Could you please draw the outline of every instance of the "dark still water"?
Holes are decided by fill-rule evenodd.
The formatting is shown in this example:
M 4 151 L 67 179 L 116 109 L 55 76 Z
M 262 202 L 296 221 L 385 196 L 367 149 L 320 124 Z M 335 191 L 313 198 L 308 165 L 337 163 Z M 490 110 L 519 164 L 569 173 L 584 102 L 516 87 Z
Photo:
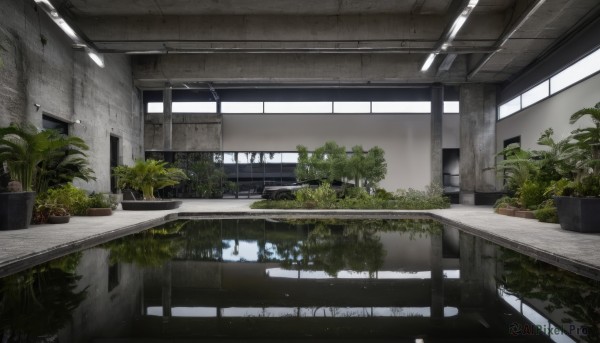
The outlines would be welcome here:
M 577 276 L 430 220 L 299 220 L 225 219 L 221 220 L 180 220 L 61 258 L 0 280 L 0 336 L 3 342 L 188 342 L 202 339 L 265 340 L 311 340 L 411 342 L 503 342 L 599 342 L 600 282 Z

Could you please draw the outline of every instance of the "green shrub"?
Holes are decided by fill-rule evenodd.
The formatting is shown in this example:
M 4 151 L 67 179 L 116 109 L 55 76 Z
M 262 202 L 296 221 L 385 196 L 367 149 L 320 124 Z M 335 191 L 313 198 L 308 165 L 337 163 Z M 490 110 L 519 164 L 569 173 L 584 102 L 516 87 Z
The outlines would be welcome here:
M 315 189 L 307 187 L 299 189 L 296 193 L 296 197 L 297 201 L 307 206 L 307 208 L 334 208 L 337 201 L 337 195 L 335 190 L 327 183 L 324 183 Z
M 535 216 L 540 222 L 556 223 L 560 222 L 558 220 L 558 213 L 556 208 L 554 207 L 544 207 L 534 212 Z
M 450 207 L 450 202 L 448 198 L 444 196 L 440 189 L 435 186 L 428 186 L 425 191 L 421 191 L 410 188 L 407 190 L 398 190 L 395 195 L 395 201 L 394 208 L 403 209 L 437 209 Z
M 110 208 L 115 209 L 117 208 L 113 204 L 108 196 L 100 193 L 94 193 L 89 196 L 88 203 L 88 208 Z
M 375 190 L 375 192 L 374 197 L 378 199 L 387 200 L 393 200 L 394 196 L 394 194 L 383 189 L 379 188 Z
M 546 199 L 545 194 L 546 190 L 546 186 L 540 183 L 534 182 L 530 180 L 526 180 L 523 184 L 519 191 L 519 201 L 522 207 L 531 210 L 537 209 Z
M 88 207 L 88 197 L 85 191 L 74 186 L 70 183 L 69 183 L 59 187 L 50 189 L 45 194 L 41 196 L 47 203 L 56 203 L 62 205 L 67 211 L 73 215 L 85 215 Z
M 518 199 L 513 197 L 505 196 L 503 196 L 495 202 L 494 206 L 494 209 L 512 207 L 518 207 Z

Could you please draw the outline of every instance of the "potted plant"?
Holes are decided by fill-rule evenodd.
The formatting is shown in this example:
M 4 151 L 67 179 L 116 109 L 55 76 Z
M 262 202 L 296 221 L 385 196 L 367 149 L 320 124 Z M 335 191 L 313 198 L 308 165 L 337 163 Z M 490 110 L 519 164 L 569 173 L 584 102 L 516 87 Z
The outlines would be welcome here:
M 600 102 L 592 108 L 584 108 L 571 115 L 569 124 L 576 124 L 581 118 L 590 117 L 592 125 L 572 131 L 570 138 L 575 152 L 566 160 L 572 168 L 569 186 L 564 188 L 561 195 L 555 197 L 559 220 L 561 227 L 566 230 L 582 232 L 600 232 L 600 188 Z
M 150 160 L 139 160 L 135 162 L 134 166 L 118 166 L 113 169 L 115 175 L 118 181 L 118 187 L 122 189 L 129 188 L 141 191 L 143 195 L 143 200 L 123 200 L 121 203 L 123 210 L 160 210 L 173 209 L 180 206 L 181 201 L 169 200 L 159 200 L 155 198 L 154 191 L 165 187 L 177 185 L 180 181 L 189 179 L 182 169 L 171 167 L 167 167 L 167 162 L 163 161 L 148 159 Z
M 35 212 L 34 223 L 40 223 L 61 224 L 68 223 L 70 219 L 70 214 L 64 206 L 56 202 L 50 201 L 45 201 L 36 205 Z
M 113 204 L 111 202 L 104 194 L 98 193 L 94 193 L 89 196 L 87 206 L 88 204 L 87 213 L 88 216 L 107 216 L 112 215 Z
M 77 137 L 62 135 L 53 130 L 39 131 L 33 124 L 25 123 L 23 124 L 12 124 L 8 127 L 0 128 L 0 163 L 9 174 L 11 179 L 19 183 L 23 189 L 12 187 L 13 191 L 8 193 L 0 193 L 0 230 L 23 229 L 28 227 L 32 216 L 36 193 L 45 193 L 50 186 L 69 182 L 76 178 L 87 180 L 93 179 L 92 172 L 87 166 L 86 156 L 84 152 L 88 148 L 84 141 Z

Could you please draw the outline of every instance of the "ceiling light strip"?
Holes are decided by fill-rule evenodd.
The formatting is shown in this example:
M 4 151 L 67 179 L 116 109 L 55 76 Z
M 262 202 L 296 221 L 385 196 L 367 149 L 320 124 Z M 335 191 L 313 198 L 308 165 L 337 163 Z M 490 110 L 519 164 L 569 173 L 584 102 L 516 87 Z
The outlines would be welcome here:
M 58 12 L 49 0 L 34 0 L 38 7 L 42 9 L 54 22 L 72 41 L 74 47 L 83 48 L 88 55 L 99 67 L 104 68 L 104 58 L 70 26 Z

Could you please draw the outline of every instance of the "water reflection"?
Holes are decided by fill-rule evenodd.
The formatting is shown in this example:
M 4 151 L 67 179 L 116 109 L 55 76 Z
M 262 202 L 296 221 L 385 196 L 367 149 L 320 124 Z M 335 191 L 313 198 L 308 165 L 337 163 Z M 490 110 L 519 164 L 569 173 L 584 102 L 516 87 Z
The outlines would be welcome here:
M 598 341 L 600 294 L 598 281 L 581 278 L 430 220 L 288 220 L 233 219 L 177 221 L 111 242 L 2 279 L 1 325 L 3 342 L 83 342 L 95 340 L 156 338 L 160 339 L 239 338 L 392 338 L 396 339 L 415 338 L 484 341 L 492 339 L 544 342 Z

